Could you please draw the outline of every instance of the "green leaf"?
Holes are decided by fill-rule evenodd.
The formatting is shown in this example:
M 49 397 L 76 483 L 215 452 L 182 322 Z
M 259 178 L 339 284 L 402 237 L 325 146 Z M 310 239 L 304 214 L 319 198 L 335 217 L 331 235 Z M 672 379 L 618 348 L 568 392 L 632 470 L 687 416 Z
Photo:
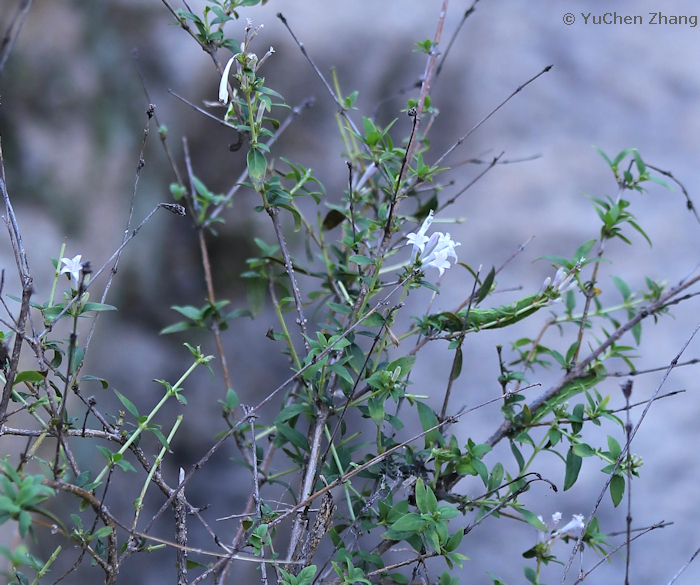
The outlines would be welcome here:
M 524 573 L 527 580 L 534 585 L 538 585 L 537 576 L 536 571 L 527 565 L 525 568 L 524 566 Z
M 159 333 L 159 335 L 165 335 L 182 331 L 188 330 L 196 327 L 196 324 L 190 321 L 181 321 L 162 329 Z
M 582 258 L 587 259 L 590 252 L 592 248 L 597 240 L 596 239 L 592 239 L 583 243 L 576 251 L 573 256 L 573 263 L 578 262 Z
M 423 431 L 425 431 L 436 426 L 438 423 L 437 417 L 431 408 L 423 402 L 417 401 L 416 406 Z M 438 441 L 441 436 L 438 429 L 436 429 L 425 436 L 425 443 L 426 447 L 430 446 L 433 442 Z
M 573 446 L 574 453 L 580 457 L 590 457 L 595 455 L 597 452 L 588 445 L 584 443 L 580 443 Z
M 624 494 L 625 488 L 625 479 L 620 475 L 616 474 L 611 478 L 610 488 L 610 492 L 611 498 L 615 507 L 619 505 L 622 500 Z
M 618 442 L 612 437 L 608 435 L 607 438 L 608 447 L 609 449 L 611 458 L 617 459 L 621 453 L 621 448 Z
M 102 389 L 105 390 L 108 388 L 109 384 L 107 380 L 94 376 L 90 375 L 86 375 L 81 378 L 80 383 L 87 381 L 98 381 L 102 384 Z
M 636 149 L 633 149 L 632 153 L 635 160 L 636 165 L 638 172 L 640 176 L 646 174 L 646 166 L 641 157 Z
M 254 317 L 260 316 L 263 310 L 266 298 L 267 282 L 264 278 L 249 278 L 247 284 L 247 297 L 250 310 Z
M 622 295 L 624 300 L 626 300 L 630 297 L 631 293 L 631 289 L 630 288 L 625 281 L 618 277 L 614 275 L 611 277 L 615 286 Z
M 114 391 L 118 398 L 127 409 L 134 417 L 134 418 L 138 420 L 140 416 L 137 409 L 130 400 L 129 400 L 118 391 L 115 389 Z
M 479 304 L 491 291 L 495 277 L 495 267 L 492 268 L 484 280 L 482 285 L 479 290 L 475 304 Z
M 548 530 L 544 523 L 532 512 L 526 509 L 522 508 L 518 508 L 517 510 L 523 517 L 528 523 L 538 530 L 545 532 L 549 531 Z
M 631 148 L 627 148 L 618 154 L 613 161 L 613 166 L 617 167 L 622 160 L 626 157 L 632 152 L 636 150 L 637 149 Z
M 254 188 L 258 191 L 262 190 L 267 169 L 266 160 L 262 152 L 257 147 L 253 147 L 249 149 L 247 156 L 247 161 L 248 173 Z
M 117 308 L 111 305 L 102 303 L 94 302 L 87 302 L 83 307 L 82 312 L 95 311 L 104 311 L 117 310 Z
M 578 477 L 582 463 L 582 458 L 574 453 L 574 450 L 570 448 L 567 454 L 566 461 L 566 467 L 564 485 L 563 489 L 566 491 L 574 485 Z
M 421 515 L 414 513 L 409 513 L 398 519 L 391 527 L 392 530 L 399 532 L 419 532 L 426 526 L 426 520 Z
M 593 146 L 593 147 L 604 159 L 611 168 L 614 166 L 613 163 L 605 153 L 600 149 L 594 145 Z
M 203 317 L 203 310 L 192 306 L 171 306 L 171 308 L 181 314 L 185 317 L 194 321 L 200 321 Z
M 401 367 L 401 377 L 405 377 L 409 373 L 413 367 L 416 361 L 416 356 L 405 356 L 393 361 L 386 367 L 386 370 L 391 372 L 395 371 L 397 367 Z
M 303 451 L 308 452 L 310 451 L 310 447 L 307 438 L 300 432 L 286 425 L 282 424 L 283 425 L 276 425 L 278 433 L 284 437 L 288 441 Z
M 366 265 L 373 264 L 373 261 L 369 258 L 365 256 L 361 255 L 352 255 L 348 258 L 349 262 L 353 262 L 359 265 Z
M 16 379 L 15 377 L 14 385 L 24 382 L 41 382 L 45 380 L 45 376 L 42 372 L 36 371 L 25 371 L 17 374 Z
M 384 419 L 385 412 L 384 407 L 384 402 L 374 397 L 373 397 L 368 400 L 367 405 L 369 412 L 370 416 L 375 424 L 379 426 L 383 423 Z
M 457 379 L 461 375 L 463 357 L 462 355 L 462 351 L 460 347 L 457 347 L 452 369 L 450 375 L 450 380 L 453 381 Z
M 346 216 L 338 210 L 332 208 L 328 213 L 324 219 L 322 223 L 322 227 L 323 231 L 329 231 L 341 224 L 346 218 Z

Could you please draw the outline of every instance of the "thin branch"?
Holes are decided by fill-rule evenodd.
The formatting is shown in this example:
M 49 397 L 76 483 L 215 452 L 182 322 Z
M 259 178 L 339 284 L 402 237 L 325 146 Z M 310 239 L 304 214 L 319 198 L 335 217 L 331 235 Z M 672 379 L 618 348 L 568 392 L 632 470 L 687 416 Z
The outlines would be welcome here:
M 674 176 L 670 171 L 666 171 L 649 164 L 646 164 L 647 167 L 652 169 L 669 178 L 680 187 L 686 199 L 686 205 L 687 209 L 691 211 L 694 215 L 699 224 L 700 222 L 700 216 L 696 207 L 689 195 L 687 190 L 683 184 L 677 179 Z
M 285 268 L 290 281 L 293 296 L 298 317 L 296 321 L 300 328 L 303 335 L 303 340 L 307 355 L 310 350 L 310 346 L 307 337 L 307 322 L 303 312 L 303 304 L 295 275 L 293 266 L 286 244 L 279 220 L 278 208 L 274 207 L 266 206 L 266 210 L 272 221 L 274 228 L 283 256 Z
M 665 370 L 668 366 L 663 366 L 642 370 L 632 370 L 624 372 L 619 371 L 617 372 L 606 372 L 605 377 L 625 377 L 636 376 Z M 680 367 L 690 365 L 694 365 L 700 363 L 700 358 L 693 358 L 693 359 L 677 364 L 676 367 Z
M 187 542 L 187 507 L 185 498 L 184 487 L 177 495 L 173 503 L 173 507 L 175 519 L 175 541 L 180 546 L 176 549 L 177 585 L 187 585 Z M 180 468 L 179 473 L 179 482 L 184 478 L 184 469 Z
M 454 204 L 458 197 L 460 196 L 470 188 L 477 182 L 497 164 L 504 153 L 504 151 L 497 156 L 495 156 L 487 168 L 480 173 L 462 189 L 458 192 L 450 199 L 437 209 L 436 213 L 438 213 L 444 209 L 449 205 Z
M 536 75 L 521 85 L 485 117 L 479 122 L 468 132 L 457 140 L 434 164 L 434 166 L 439 166 L 442 161 L 453 151 L 459 146 L 473 133 L 518 93 L 528 85 L 537 79 L 552 68 L 552 65 L 549 65 Z
M 236 126 L 222 119 L 217 117 L 203 109 L 197 106 L 183 97 L 174 92 L 173 90 L 169 89 L 168 92 L 169 93 L 186 104 L 200 113 L 224 126 L 232 129 L 238 131 Z
M 33 2 L 33 0 L 21 0 L 9 24 L 6 32 L 0 45 L 0 78 L 6 63 L 17 39 Z
M 472 4 L 465 12 L 447 45 L 447 47 L 436 70 L 435 77 L 437 79 L 441 72 L 447 58 L 455 41 L 467 19 L 475 12 L 475 8 L 480 0 L 475 0 Z
M 579 576 L 573 585 L 577 585 L 582 582 L 597 568 L 603 563 L 624 547 L 630 542 L 635 540 L 654 530 L 668 526 L 671 524 L 664 521 L 660 522 L 642 530 L 641 532 L 612 550 L 602 558 L 589 570 L 584 574 Z M 612 537 L 612 534 L 608 535 Z

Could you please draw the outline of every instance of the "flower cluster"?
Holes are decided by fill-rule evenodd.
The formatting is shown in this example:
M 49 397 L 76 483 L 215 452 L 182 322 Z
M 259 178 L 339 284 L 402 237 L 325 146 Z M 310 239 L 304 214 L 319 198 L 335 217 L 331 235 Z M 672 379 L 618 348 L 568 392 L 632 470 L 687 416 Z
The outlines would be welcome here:
M 557 271 L 554 278 L 548 277 L 544 280 L 539 292 L 540 295 L 546 295 L 551 299 L 550 303 L 555 303 L 561 300 L 561 296 L 577 287 L 577 282 L 575 278 L 585 258 L 581 258 L 568 272 L 564 267 L 560 267 Z
M 431 210 L 418 232 L 406 235 L 408 243 L 413 245 L 411 257 L 411 263 L 420 262 L 421 267 L 430 267 L 439 269 L 438 270 L 441 277 L 445 270 L 450 268 L 452 264 L 446 259 L 452 257 L 457 262 L 457 256 L 455 251 L 455 247 L 461 244 L 452 240 L 449 233 L 435 232 L 429 237 L 425 235 L 433 220 L 433 211 Z

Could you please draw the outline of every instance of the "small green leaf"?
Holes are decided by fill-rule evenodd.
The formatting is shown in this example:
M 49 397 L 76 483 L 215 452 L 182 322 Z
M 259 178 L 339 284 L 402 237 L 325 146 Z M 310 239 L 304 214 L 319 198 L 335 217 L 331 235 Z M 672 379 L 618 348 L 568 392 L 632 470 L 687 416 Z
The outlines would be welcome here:
M 574 485 L 578 477 L 582 463 L 582 458 L 575 454 L 573 449 L 569 449 L 566 459 L 566 467 L 564 485 L 563 489 L 566 491 Z
M 518 508 L 517 512 L 518 511 L 528 523 L 538 530 L 545 532 L 549 531 L 548 530 L 544 523 L 532 512 L 526 509 L 522 508 Z
M 349 262 L 353 262 L 359 265 L 368 265 L 373 263 L 373 261 L 369 258 L 365 256 L 361 255 L 352 255 L 348 258 Z
M 137 409 L 130 400 L 129 400 L 118 391 L 115 389 L 114 391 L 118 398 L 127 409 L 134 417 L 134 418 L 138 420 L 140 416 Z
M 102 303 L 92 302 L 86 302 L 81 312 L 96 311 L 104 311 L 117 310 L 117 308 L 111 305 Z
M 16 379 L 15 377 L 14 385 L 24 382 L 41 382 L 45 380 L 45 376 L 42 372 L 36 371 L 25 371 L 17 374 Z
M 81 383 L 85 381 L 98 381 L 101 383 L 102 387 L 103 390 L 107 389 L 109 385 L 108 381 L 104 379 L 95 376 L 89 375 L 87 375 L 82 377 L 80 381 Z
M 625 479 L 620 475 L 616 474 L 611 478 L 610 488 L 610 492 L 611 498 L 615 507 L 619 505 L 622 500 L 624 494 L 625 488 Z
M 614 275 L 611 277 L 615 286 L 622 295 L 624 300 L 626 300 L 630 297 L 631 293 L 631 289 L 630 288 L 625 281 L 618 277 Z
M 524 573 L 527 580 L 534 585 L 538 585 L 537 576 L 536 571 L 527 565 L 525 568 L 524 566 Z
M 479 304 L 491 291 L 495 277 L 495 267 L 492 268 L 484 280 L 482 285 L 479 290 L 475 304 Z
M 267 286 L 267 281 L 262 278 L 249 278 L 247 284 L 247 297 L 250 310 L 254 317 L 260 316 L 263 310 L 266 298 Z
M 307 438 L 301 433 L 295 429 L 283 424 L 276 426 L 278 433 L 284 437 L 288 441 L 303 451 L 308 452 L 310 451 L 310 447 Z
M 438 421 L 436 416 L 432 409 L 425 403 L 418 401 L 417 400 L 416 405 L 423 432 L 438 425 Z M 425 437 L 425 442 L 426 448 L 434 442 L 438 441 L 441 436 L 437 428 L 435 430 L 429 433 Z
M 588 445 L 584 443 L 580 443 L 573 446 L 574 453 L 580 457 L 590 457 L 595 455 L 597 452 Z
M 248 173 L 254 188 L 258 191 L 262 190 L 267 169 L 266 160 L 264 155 L 258 148 L 253 147 L 249 149 L 247 156 L 247 161 Z

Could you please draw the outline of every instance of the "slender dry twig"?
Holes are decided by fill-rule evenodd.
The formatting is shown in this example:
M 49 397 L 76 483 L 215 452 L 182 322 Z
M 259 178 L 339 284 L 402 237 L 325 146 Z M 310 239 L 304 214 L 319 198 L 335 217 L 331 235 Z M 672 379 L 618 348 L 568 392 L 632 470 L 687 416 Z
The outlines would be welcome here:
M 33 280 L 30 274 L 25 250 L 19 228 L 4 179 L 0 178 L 0 189 L 5 205 L 7 217 L 5 219 L 9 233 L 22 287 L 22 297 L 19 316 L 17 320 L 17 331 L 23 333 L 15 335 L 14 344 L 8 370 L 5 374 L 6 381 L 0 401 L 0 426 L 5 422 L 7 410 L 18 368 L 23 339 L 23 334 L 29 313 L 30 299 L 34 291 Z M 0 166 L 3 178 L 5 175 L 2 148 L 0 142 Z
M 233 388 L 232 384 L 221 337 L 218 311 L 216 311 L 216 299 L 214 291 L 210 260 L 203 227 L 196 216 L 193 216 L 193 221 L 198 232 L 198 238 L 208 296 L 208 301 L 214 312 L 212 319 L 211 329 L 214 336 L 217 351 L 222 369 L 226 390 Z M 190 203 L 192 208 L 198 213 L 198 208 L 194 194 L 196 192 L 194 184 L 194 177 L 188 145 L 186 137 L 183 137 L 183 146 L 187 171 L 190 184 Z
M 296 321 L 301 330 L 304 344 L 307 354 L 310 350 L 310 346 L 307 337 L 307 322 L 303 312 L 303 305 L 293 266 L 286 244 L 280 223 L 278 209 L 275 207 L 266 206 L 266 210 L 272 221 L 279 245 L 283 256 L 285 268 L 290 282 L 293 296 L 298 317 Z
M 641 375 L 665 370 L 667 366 L 658 367 L 641 370 L 632 370 L 624 372 L 619 371 L 615 372 L 606 372 L 605 377 L 627 377 Z M 694 365 L 700 362 L 700 358 L 694 358 L 685 362 L 677 364 L 676 368 L 689 365 Z
M 624 547 L 628 545 L 630 542 L 635 540 L 654 530 L 668 526 L 673 523 L 666 523 L 664 520 L 647 528 L 641 530 L 639 534 L 630 539 L 629 538 L 623 543 L 608 553 L 603 557 L 590 569 L 586 573 L 579 576 L 573 585 L 577 585 L 582 582 L 596 569 L 603 563 Z M 611 537 L 614 533 L 609 534 Z
M 695 217 L 699 224 L 700 222 L 700 216 L 697 209 L 695 205 L 691 199 L 686 188 L 670 171 L 666 171 L 649 164 L 646 164 L 647 167 L 669 178 L 680 187 L 686 199 L 686 205 L 687 209 L 691 211 Z
M 187 508 L 184 487 L 177 495 L 173 503 L 173 507 L 175 519 L 175 541 L 180 546 L 176 549 L 177 581 L 177 585 L 187 585 L 187 541 L 188 532 L 187 531 Z M 179 482 L 184 478 L 184 469 L 180 468 L 179 473 Z
M 434 166 L 439 166 L 444 159 L 459 146 L 473 133 L 518 93 L 528 85 L 550 70 L 554 66 L 550 65 L 521 85 L 502 102 L 465 134 L 461 137 L 442 155 L 438 159 L 434 164 Z
M 626 421 L 625 425 L 627 457 L 627 498 L 626 537 L 627 543 L 626 552 L 625 585 L 629 585 L 629 574 L 631 554 L 631 537 L 632 517 L 631 512 L 632 492 L 632 465 L 630 449 L 632 426 L 630 415 L 630 399 L 633 383 L 633 379 L 628 379 L 625 383 L 621 384 L 622 391 L 624 395 L 626 403 Z
M 435 212 L 438 213 L 450 205 L 454 204 L 459 197 L 476 183 L 496 165 L 504 154 L 504 150 L 500 154 L 494 157 L 487 167 L 463 188 L 452 197 L 441 205 Z
M 680 576 L 689 566 L 695 559 L 700 553 L 700 549 L 697 549 L 690 558 L 678 572 L 674 576 L 669 582 L 668 585 L 673 585 Z
M 21 0 L 17 7 L 15 13 L 11 19 L 5 34 L 0 45 L 0 78 L 6 63 L 17 39 L 34 0 Z M 4 173 L 2 178 L 4 179 Z

